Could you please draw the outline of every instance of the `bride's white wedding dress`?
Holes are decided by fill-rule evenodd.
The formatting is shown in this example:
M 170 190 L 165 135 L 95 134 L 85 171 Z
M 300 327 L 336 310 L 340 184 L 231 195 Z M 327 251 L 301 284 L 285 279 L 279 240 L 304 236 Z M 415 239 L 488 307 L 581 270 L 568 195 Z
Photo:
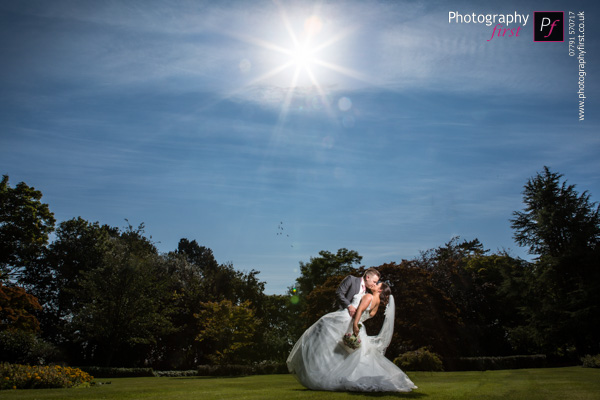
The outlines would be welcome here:
M 378 336 L 367 336 L 364 324 L 360 329 L 361 346 L 354 351 L 343 345 L 342 338 L 345 333 L 352 332 L 352 319 L 347 310 L 341 310 L 327 314 L 306 330 L 294 346 L 287 360 L 288 369 L 306 388 L 317 390 L 379 392 L 409 392 L 416 387 L 403 371 L 384 356 L 385 351 L 391 340 L 393 330 L 395 306 L 393 296 L 390 296 L 390 302 L 386 308 L 384 324 Z M 355 295 L 351 304 L 358 308 L 362 295 Z M 362 315 L 360 323 L 368 319 L 371 305 Z

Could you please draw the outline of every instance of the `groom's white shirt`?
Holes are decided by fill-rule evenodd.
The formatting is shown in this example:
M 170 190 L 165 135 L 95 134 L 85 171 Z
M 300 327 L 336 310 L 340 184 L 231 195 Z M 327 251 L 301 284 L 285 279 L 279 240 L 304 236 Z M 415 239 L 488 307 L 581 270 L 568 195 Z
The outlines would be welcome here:
M 364 295 L 366 292 L 366 286 L 364 280 L 364 279 L 365 278 L 361 279 L 361 286 L 360 290 L 358 294 L 360 295 Z

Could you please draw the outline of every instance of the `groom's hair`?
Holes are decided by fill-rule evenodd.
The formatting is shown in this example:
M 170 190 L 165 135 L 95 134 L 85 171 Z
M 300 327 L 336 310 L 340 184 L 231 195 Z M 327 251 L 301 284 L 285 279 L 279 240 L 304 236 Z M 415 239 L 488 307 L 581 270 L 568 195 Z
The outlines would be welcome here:
M 371 267 L 366 270 L 363 276 L 363 277 L 367 277 L 369 275 L 375 275 L 378 277 L 380 277 L 380 275 L 379 271 L 375 268 Z

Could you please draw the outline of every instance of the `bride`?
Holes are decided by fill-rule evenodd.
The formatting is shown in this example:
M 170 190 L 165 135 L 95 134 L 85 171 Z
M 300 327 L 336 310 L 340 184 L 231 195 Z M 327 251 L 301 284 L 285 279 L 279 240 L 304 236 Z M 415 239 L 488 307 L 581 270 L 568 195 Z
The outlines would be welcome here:
M 372 290 L 373 294 L 355 295 L 351 304 L 358 309 L 352 318 L 346 309 L 326 314 L 306 330 L 294 346 L 287 360 L 288 369 L 306 388 L 317 390 L 378 392 L 409 392 L 416 387 L 403 371 L 384 356 L 393 334 L 395 306 L 389 286 L 384 283 L 378 283 Z M 362 323 L 375 315 L 381 306 L 385 306 L 385 318 L 380 333 L 376 336 L 368 336 Z M 354 332 L 362 341 L 359 348 L 352 350 L 343 343 L 342 338 L 345 334 Z

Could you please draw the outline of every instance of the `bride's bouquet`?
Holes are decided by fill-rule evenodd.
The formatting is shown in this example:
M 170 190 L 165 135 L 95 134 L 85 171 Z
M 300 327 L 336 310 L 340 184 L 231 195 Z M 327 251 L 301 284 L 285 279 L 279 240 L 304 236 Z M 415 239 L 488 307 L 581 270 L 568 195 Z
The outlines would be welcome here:
M 353 333 L 347 333 L 342 337 L 344 345 L 353 350 L 354 350 L 358 349 L 361 345 L 361 339 Z M 359 328 L 360 330 L 361 326 L 359 323 Z

